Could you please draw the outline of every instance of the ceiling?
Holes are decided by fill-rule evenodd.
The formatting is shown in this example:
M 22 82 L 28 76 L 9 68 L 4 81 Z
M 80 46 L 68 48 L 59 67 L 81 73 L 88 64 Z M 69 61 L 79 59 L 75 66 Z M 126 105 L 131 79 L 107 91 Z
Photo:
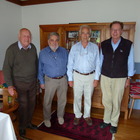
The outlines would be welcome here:
M 33 5 L 37 4 L 41 4 L 52 3 L 60 2 L 73 1 L 77 1 L 75 0 L 5 0 L 16 4 L 17 4 L 21 6 Z

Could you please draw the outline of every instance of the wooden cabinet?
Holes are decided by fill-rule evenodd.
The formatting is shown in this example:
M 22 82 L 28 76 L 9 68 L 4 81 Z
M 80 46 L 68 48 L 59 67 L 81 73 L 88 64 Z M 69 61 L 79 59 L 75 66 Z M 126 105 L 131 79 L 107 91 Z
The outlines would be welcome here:
M 40 50 L 48 45 L 47 39 L 50 32 L 58 32 L 60 36 L 60 46 L 70 49 L 73 44 L 79 40 L 78 32 L 80 27 L 80 26 L 85 24 L 90 26 L 92 30 L 92 33 L 91 40 L 99 45 L 100 45 L 100 41 L 101 42 L 109 38 L 110 38 L 110 29 L 109 27 L 110 23 L 85 23 L 81 24 L 65 24 L 47 25 L 40 25 Z M 124 26 L 123 37 L 128 39 L 132 41 L 134 41 L 135 25 L 137 23 L 133 22 L 124 22 Z M 92 99 L 92 107 L 99 108 L 104 108 L 102 104 L 102 93 L 99 85 L 97 88 L 95 88 Z M 127 119 L 128 111 L 129 90 L 129 89 L 129 87 L 125 89 L 123 99 L 122 98 L 121 111 L 123 111 L 125 113 L 124 118 Z M 73 89 L 69 87 L 68 90 L 67 99 L 67 103 L 73 104 Z
M 58 32 L 60 36 L 60 40 L 59 45 L 68 49 L 70 49 L 72 45 L 78 41 L 79 41 L 78 31 L 79 31 L 80 26 L 85 24 L 90 26 L 92 30 L 91 41 L 97 43 L 99 46 L 100 42 L 101 42 L 109 38 L 110 36 L 110 29 L 109 27 L 110 23 L 82 23 L 78 24 L 63 24 L 45 25 L 40 25 L 40 47 L 41 49 L 47 46 L 48 44 L 48 34 L 51 32 Z M 135 22 L 124 22 L 124 31 L 122 36 L 132 41 L 134 40 L 135 26 Z

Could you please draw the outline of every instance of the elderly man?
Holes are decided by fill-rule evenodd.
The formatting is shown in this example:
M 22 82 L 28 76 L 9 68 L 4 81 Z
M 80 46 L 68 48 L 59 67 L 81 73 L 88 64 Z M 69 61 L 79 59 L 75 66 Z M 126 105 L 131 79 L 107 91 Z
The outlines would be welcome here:
M 130 41 L 121 37 L 123 30 L 123 23 L 119 21 L 115 21 L 110 24 L 110 30 L 111 38 L 102 42 L 101 45 L 101 60 L 102 64 L 101 73 L 101 87 L 103 95 L 102 101 L 105 109 L 104 112 L 103 124 L 102 122 L 100 126 L 102 128 L 108 127 L 107 126 L 111 125 L 110 130 L 111 133 L 116 133 L 117 131 L 118 122 L 120 113 L 120 107 L 124 91 L 124 88 L 130 85 L 130 79 L 132 75 L 133 77 L 134 71 L 134 64 L 133 47 L 133 43 Z
M 14 43 L 15 44 L 10 45 L 6 52 L 5 59 L 3 67 L 4 76 L 6 83 L 8 86 L 8 90 L 11 95 L 15 94 L 14 93 L 14 89 L 18 92 L 19 112 L 19 132 L 20 136 L 24 136 L 26 133 L 26 127 L 29 128 L 34 129 L 38 128 L 35 125 L 31 124 L 31 121 L 35 105 L 36 99 L 36 92 L 37 72 L 37 63 L 38 59 L 37 58 L 37 54 L 35 46 L 31 43 L 31 37 L 32 39 L 31 33 L 28 29 L 24 28 L 22 28 L 19 32 L 18 39 L 19 37 L 19 41 Z
M 51 110 L 52 100 L 57 90 L 57 95 L 58 103 L 57 112 L 58 122 L 61 126 L 64 122 L 64 117 L 63 119 L 66 102 L 67 88 L 67 78 L 66 73 L 67 67 L 68 51 L 64 48 L 59 46 L 59 34 L 55 32 L 51 32 L 48 37 L 48 42 L 49 46 L 45 48 L 40 52 L 39 57 L 39 71 L 38 78 L 40 82 L 40 87 L 43 89 L 45 89 L 44 102 L 43 108 L 44 116 L 44 123 L 46 127 L 51 127 L 51 120 L 50 122 L 51 116 Z
M 81 107 L 82 95 L 84 95 L 84 113 L 83 117 L 87 123 L 88 125 L 92 125 L 92 121 L 90 117 L 91 103 L 91 98 L 93 93 L 94 87 L 96 87 L 98 83 L 100 72 L 100 67 L 99 50 L 97 45 L 93 43 L 89 42 L 90 37 L 91 33 L 91 29 L 90 27 L 86 25 L 82 25 L 80 28 L 79 33 L 81 41 L 72 46 L 72 48 L 71 48 L 68 60 L 68 67 L 67 65 L 68 70 L 67 72 L 68 76 L 69 86 L 74 88 L 74 112 L 75 116 L 74 121 L 74 125 L 78 125 L 79 123 L 79 121 L 82 116 Z

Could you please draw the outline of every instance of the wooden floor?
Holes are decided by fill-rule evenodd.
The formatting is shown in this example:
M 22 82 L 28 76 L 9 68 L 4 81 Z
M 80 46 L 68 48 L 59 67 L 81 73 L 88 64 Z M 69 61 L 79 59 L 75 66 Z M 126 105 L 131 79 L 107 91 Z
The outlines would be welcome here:
M 140 140 L 140 110 L 133 110 L 131 118 L 132 119 L 124 120 L 124 114 L 122 113 L 121 112 L 120 119 L 118 127 L 118 132 L 114 135 L 114 139 L 117 140 Z M 67 138 L 51 134 L 47 133 L 38 130 L 34 130 L 28 129 L 26 131 L 26 136 L 31 139 L 34 140 L 69 140 L 71 139 Z M 35 109 L 35 111 L 32 122 L 37 125 L 39 125 L 43 120 L 42 104 L 38 104 Z M 103 110 L 99 109 L 92 108 L 92 117 L 98 118 L 102 119 L 103 117 Z M 71 112 L 72 114 L 72 105 L 67 105 L 66 108 L 66 112 Z M 53 104 L 53 109 L 56 109 L 56 103 Z M 16 128 L 17 126 L 17 121 L 15 124 Z

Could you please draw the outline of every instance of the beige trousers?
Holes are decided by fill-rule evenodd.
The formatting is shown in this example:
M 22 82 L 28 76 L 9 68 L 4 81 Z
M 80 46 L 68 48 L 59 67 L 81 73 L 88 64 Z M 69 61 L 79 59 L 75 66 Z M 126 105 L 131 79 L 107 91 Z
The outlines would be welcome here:
M 52 79 L 46 76 L 45 77 L 45 90 L 44 101 L 43 106 L 44 120 L 50 120 L 51 118 L 51 111 L 52 101 L 55 94 L 56 92 L 57 94 L 57 117 L 63 117 L 64 115 L 65 108 L 67 96 L 67 88 L 68 86 L 67 81 L 67 77 L 65 76 L 61 79 Z
M 78 73 L 74 72 L 74 113 L 76 118 L 81 118 L 82 114 L 81 110 L 82 96 L 83 94 L 84 96 L 84 113 L 83 117 L 85 118 L 90 117 L 91 107 L 91 99 L 93 92 L 94 86 L 93 88 L 94 74 L 86 75 L 82 75 Z
M 124 90 L 126 79 L 127 78 L 110 78 L 103 75 L 101 75 L 101 82 L 102 98 L 102 102 L 104 106 L 105 110 L 104 108 L 104 117 L 103 119 L 105 123 L 111 123 L 111 125 L 116 127 L 118 124 L 119 117 L 120 113 L 120 109 L 121 103 L 123 96 Z

